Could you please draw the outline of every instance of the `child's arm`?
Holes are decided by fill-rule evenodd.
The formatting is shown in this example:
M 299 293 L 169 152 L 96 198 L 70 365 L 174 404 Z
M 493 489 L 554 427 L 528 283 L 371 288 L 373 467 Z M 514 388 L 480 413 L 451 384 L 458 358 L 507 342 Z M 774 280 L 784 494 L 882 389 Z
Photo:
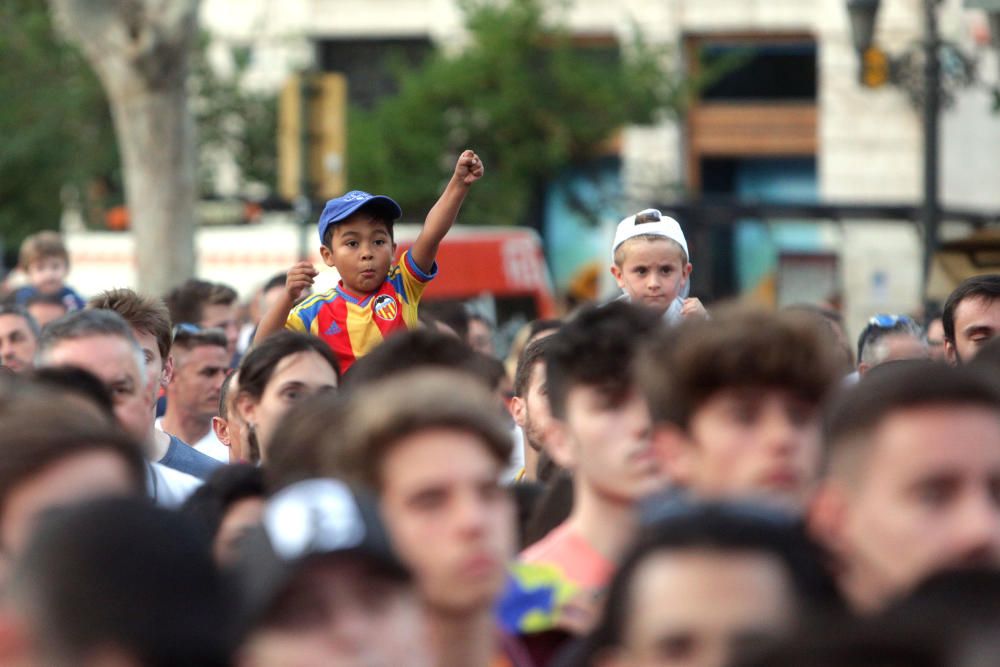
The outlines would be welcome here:
M 283 330 L 289 314 L 295 303 L 306 289 L 313 284 L 317 271 L 310 262 L 303 261 L 294 265 L 287 273 L 285 289 L 280 298 L 271 309 L 264 313 L 253 340 L 253 344 L 258 344 L 269 336 Z
M 484 167 L 478 156 L 471 150 L 466 150 L 459 156 L 454 173 L 444 191 L 427 216 L 422 229 L 410 250 L 410 257 L 420 270 L 430 274 L 441 242 L 454 223 L 470 186 L 484 174 Z

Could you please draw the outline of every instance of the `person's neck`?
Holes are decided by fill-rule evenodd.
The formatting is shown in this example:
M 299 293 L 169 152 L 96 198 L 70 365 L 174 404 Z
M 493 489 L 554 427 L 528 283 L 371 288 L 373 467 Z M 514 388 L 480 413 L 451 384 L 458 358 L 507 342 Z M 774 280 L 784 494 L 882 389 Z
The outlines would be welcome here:
M 492 610 L 487 607 L 471 613 L 458 613 L 433 609 L 428 611 L 429 627 L 432 647 L 437 658 L 436 667 L 488 667 L 493 661 L 496 655 L 496 630 Z
M 637 529 L 636 507 L 634 503 L 613 500 L 599 494 L 589 485 L 580 481 L 574 487 L 574 507 L 567 522 L 588 544 L 609 561 L 617 563 L 635 536 Z
M 523 477 L 524 481 L 537 481 L 538 452 L 529 444 L 525 437 L 524 446 L 524 463 L 525 473 Z
M 155 421 L 150 426 L 149 436 L 147 437 L 149 461 L 158 462 L 165 456 L 169 448 L 170 442 L 170 437 L 167 433 L 155 427 Z
M 341 280 L 338 285 L 340 290 L 359 301 L 363 300 L 378 290 L 370 292 L 366 292 L 347 285 Z
M 169 434 L 173 434 L 186 443 L 191 444 L 196 443 L 206 436 L 211 427 L 211 419 L 205 420 L 204 416 L 185 411 L 177 407 L 177 401 L 172 401 L 168 398 L 166 411 L 161 421 L 162 430 Z

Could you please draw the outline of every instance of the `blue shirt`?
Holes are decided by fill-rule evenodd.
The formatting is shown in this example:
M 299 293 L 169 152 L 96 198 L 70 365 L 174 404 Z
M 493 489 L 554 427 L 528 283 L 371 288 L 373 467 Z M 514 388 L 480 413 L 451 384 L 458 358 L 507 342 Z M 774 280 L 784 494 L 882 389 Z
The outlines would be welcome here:
M 83 298 L 74 290 L 66 285 L 56 294 L 66 306 L 67 312 L 71 312 L 84 309 L 86 304 Z M 20 288 L 15 291 L 13 297 L 17 305 L 22 306 L 26 306 L 29 299 L 39 293 L 37 288 L 31 285 L 27 285 Z
M 196 450 L 182 441 L 174 435 L 170 435 L 170 442 L 167 452 L 159 462 L 160 464 L 188 474 L 206 481 L 215 470 L 225 464 Z

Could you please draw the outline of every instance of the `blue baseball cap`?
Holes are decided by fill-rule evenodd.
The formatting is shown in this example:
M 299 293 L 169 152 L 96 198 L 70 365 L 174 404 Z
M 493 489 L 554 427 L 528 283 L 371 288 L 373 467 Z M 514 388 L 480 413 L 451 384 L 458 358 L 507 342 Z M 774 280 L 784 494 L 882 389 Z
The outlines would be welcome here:
M 318 233 L 322 244 L 329 226 L 342 221 L 364 206 L 369 206 L 380 214 L 388 221 L 393 221 L 401 217 L 402 213 L 400 206 L 391 198 L 381 195 L 373 195 L 362 191 L 354 190 L 327 202 L 320 216 L 318 224 Z

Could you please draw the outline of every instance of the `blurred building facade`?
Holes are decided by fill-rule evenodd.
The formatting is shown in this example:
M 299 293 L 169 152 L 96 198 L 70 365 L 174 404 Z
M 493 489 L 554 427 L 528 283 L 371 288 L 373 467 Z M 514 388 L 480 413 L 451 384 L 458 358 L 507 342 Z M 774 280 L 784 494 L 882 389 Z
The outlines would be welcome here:
M 570 248 L 565 257 L 551 256 L 558 286 L 565 286 L 591 262 L 606 263 L 609 233 L 620 216 L 649 205 L 707 198 L 782 202 L 919 204 L 922 197 L 922 132 L 919 114 L 902 90 L 892 86 L 869 90 L 860 86 L 844 0 L 574 0 L 561 15 L 576 37 L 627 45 L 637 26 L 648 40 L 677 45 L 680 66 L 693 74 L 709 59 L 743 53 L 742 65 L 707 88 L 679 122 L 624 129 L 620 155 L 608 165 L 608 178 L 623 183 L 619 200 L 605 212 L 605 226 L 597 231 L 576 219 L 562 202 L 563 188 L 588 187 L 567 174 L 555 180 L 546 206 L 544 231 L 556 247 Z M 804 221 L 765 222 L 748 220 L 702 233 L 691 247 L 698 285 L 711 285 L 716 297 L 740 293 L 775 304 L 840 298 L 854 332 L 872 312 L 913 312 L 920 304 L 922 239 L 916 224 L 904 221 L 862 221 L 843 223 Z M 465 38 L 456 0 L 204 0 L 202 20 L 219 44 L 253 45 L 252 85 L 277 90 L 290 72 L 307 65 L 347 73 L 352 104 L 369 105 L 391 89 L 391 81 L 378 56 L 389 47 L 415 61 L 435 45 L 460 49 Z M 945 206 L 1000 211 L 1000 162 L 993 157 L 1000 142 L 1000 117 L 991 113 L 989 95 L 980 89 L 958 93 L 954 107 L 944 113 L 942 137 L 942 194 Z M 943 33 L 970 52 L 980 51 L 983 79 L 996 81 L 996 59 L 983 45 L 984 17 L 962 9 L 960 0 L 944 0 L 941 12 Z M 900 53 L 920 37 L 921 0 L 883 0 L 876 41 L 889 53 Z M 961 226 L 944 225 L 943 236 L 963 233 Z

